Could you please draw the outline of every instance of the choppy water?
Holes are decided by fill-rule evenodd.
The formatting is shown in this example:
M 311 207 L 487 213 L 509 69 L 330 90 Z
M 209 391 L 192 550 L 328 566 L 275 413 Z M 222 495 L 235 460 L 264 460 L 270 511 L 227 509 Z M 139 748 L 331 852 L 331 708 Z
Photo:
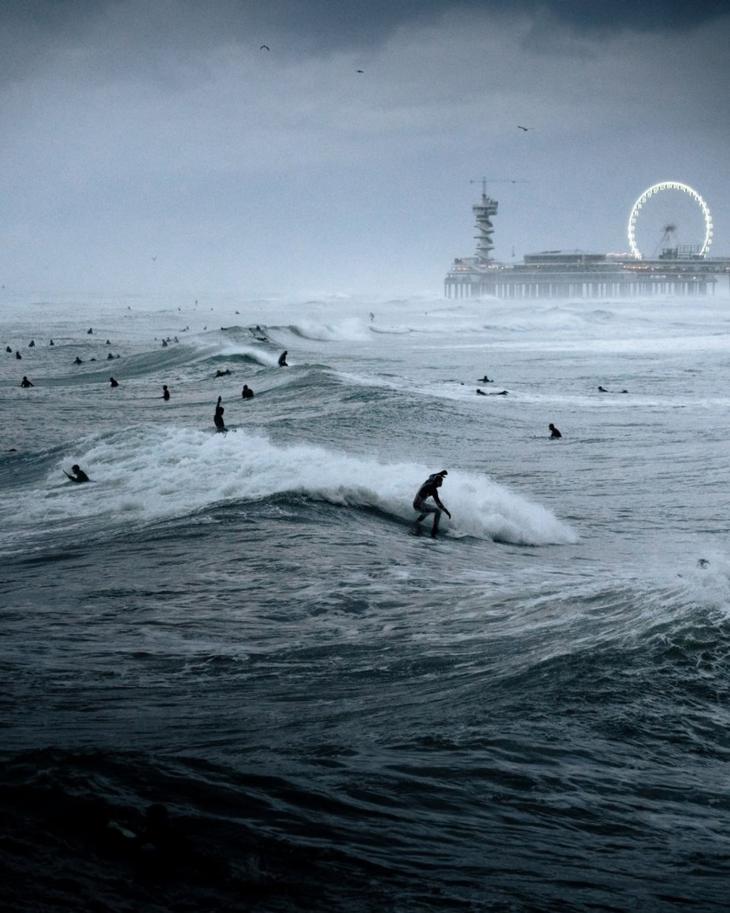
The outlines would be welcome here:
M 24 357 L 0 352 L 0 557 L 0 679 L 3 836 L 0 860 L 8 910 L 656 911 L 725 909 L 730 860 L 729 732 L 730 563 L 727 559 L 730 395 L 730 301 L 720 300 L 604 303 L 373 301 L 274 302 L 6 301 L 0 340 Z M 437 540 L 413 534 L 412 496 L 427 474 L 448 468 L 441 496 L 454 515 Z M 164 803 L 171 827 L 145 832 L 145 809 Z M 211 416 L 221 394 L 230 433 L 215 434 Z M 77 462 L 95 482 L 75 487 L 62 474 Z M 562 441 L 547 440 L 551 420 L 563 431 Z M 257 392 L 252 402 L 239 397 L 244 382 Z M 289 351 L 289 369 L 275 365 L 282 349 Z M 36 385 L 19 389 L 23 373 Z

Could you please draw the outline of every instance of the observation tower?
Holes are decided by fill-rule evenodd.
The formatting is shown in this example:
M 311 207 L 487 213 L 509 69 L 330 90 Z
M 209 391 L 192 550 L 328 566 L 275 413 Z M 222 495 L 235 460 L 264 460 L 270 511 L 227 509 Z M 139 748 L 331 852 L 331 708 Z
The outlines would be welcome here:
M 492 260 L 492 252 L 494 248 L 493 239 L 494 227 L 492 221 L 498 210 L 498 202 L 487 195 L 486 190 L 486 179 L 482 179 L 482 188 L 481 201 L 472 207 L 475 219 L 475 227 L 478 233 L 474 237 L 477 242 L 475 254 L 476 263 L 485 264 Z

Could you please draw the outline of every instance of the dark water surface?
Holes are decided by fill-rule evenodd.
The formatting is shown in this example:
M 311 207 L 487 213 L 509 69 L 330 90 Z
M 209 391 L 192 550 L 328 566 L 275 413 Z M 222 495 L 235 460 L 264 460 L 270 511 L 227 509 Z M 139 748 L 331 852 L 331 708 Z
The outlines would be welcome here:
M 730 866 L 729 728 L 730 564 L 727 557 L 730 392 L 727 300 L 517 305 L 431 301 L 271 303 L 214 302 L 215 308 L 100 300 L 14 303 L 5 314 L 0 341 L 24 355 L 0 357 L 0 753 L 2 909 L 17 911 L 376 911 L 725 911 Z M 448 468 L 442 493 L 454 517 L 437 540 L 413 533 L 411 499 L 427 474 Z M 78 461 L 95 483 L 76 487 L 61 472 Z M 230 433 L 215 435 L 211 415 L 221 394 Z M 562 441 L 547 440 L 550 420 L 564 432 Z M 257 391 L 252 402 L 239 397 L 243 382 Z M 289 350 L 289 369 L 275 366 L 281 350 Z M 36 384 L 27 391 L 16 386 L 24 373 Z

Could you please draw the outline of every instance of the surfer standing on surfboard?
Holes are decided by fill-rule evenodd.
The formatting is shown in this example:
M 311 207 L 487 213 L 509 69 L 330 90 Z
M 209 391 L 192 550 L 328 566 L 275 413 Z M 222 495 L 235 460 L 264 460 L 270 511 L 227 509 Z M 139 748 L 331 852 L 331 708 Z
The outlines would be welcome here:
M 420 513 L 416 520 L 416 527 L 430 513 L 434 514 L 431 536 L 436 537 L 438 530 L 441 512 L 445 512 L 451 520 L 452 515 L 439 499 L 438 489 L 443 484 L 443 480 L 447 473 L 446 469 L 429 476 L 419 489 L 413 502 L 413 508 Z M 436 506 L 426 503 L 428 498 L 432 498 Z

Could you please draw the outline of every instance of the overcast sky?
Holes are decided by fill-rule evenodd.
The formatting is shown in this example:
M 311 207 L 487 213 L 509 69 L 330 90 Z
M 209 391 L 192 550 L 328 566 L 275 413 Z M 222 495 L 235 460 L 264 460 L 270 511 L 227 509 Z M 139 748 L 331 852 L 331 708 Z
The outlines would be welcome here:
M 649 184 L 669 179 L 690 183 L 707 199 L 716 221 L 714 254 L 730 255 L 730 17 L 725 0 L 597 3 L 590 0 L 419 2 L 172 0 L 5 0 L 0 7 L 0 282 L 17 290 L 268 294 L 314 295 L 330 292 L 438 292 L 453 257 L 473 253 L 472 205 L 480 189 L 469 180 L 487 176 L 500 208 L 495 223 L 496 256 L 508 260 L 539 249 L 626 250 L 625 228 L 631 204 Z

